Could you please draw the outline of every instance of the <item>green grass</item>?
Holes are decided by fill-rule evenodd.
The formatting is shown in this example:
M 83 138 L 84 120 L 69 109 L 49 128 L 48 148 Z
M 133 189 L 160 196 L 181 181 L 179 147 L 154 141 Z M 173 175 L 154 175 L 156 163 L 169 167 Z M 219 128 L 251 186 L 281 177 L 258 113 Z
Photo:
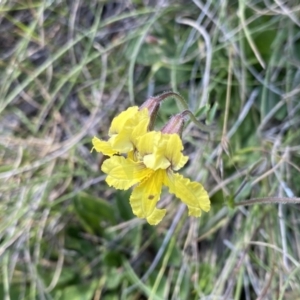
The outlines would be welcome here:
M 300 69 L 300 22 L 298 1 L 139 1 L 11 1 L 0 2 L 0 77 L 0 299 L 203 299 L 300 299 L 300 235 L 299 230 L 300 158 L 299 101 Z M 192 123 L 187 124 L 183 135 L 184 153 L 190 157 L 190 163 L 181 172 L 193 180 L 201 182 L 209 192 L 213 208 L 199 219 L 188 217 L 186 207 L 165 191 L 161 199 L 163 206 L 167 207 L 167 215 L 158 226 L 152 226 L 133 216 L 128 202 L 130 191 L 117 191 L 107 186 L 104 175 L 99 168 L 102 158 L 99 153 L 90 153 L 92 136 L 106 138 L 112 117 L 133 104 L 141 105 L 147 98 L 170 90 L 178 92 L 186 99 L 191 110 L 201 120 L 210 120 L 216 128 L 213 134 L 205 134 Z M 181 110 L 176 100 L 168 99 L 162 104 L 156 124 L 157 130 L 175 113 Z

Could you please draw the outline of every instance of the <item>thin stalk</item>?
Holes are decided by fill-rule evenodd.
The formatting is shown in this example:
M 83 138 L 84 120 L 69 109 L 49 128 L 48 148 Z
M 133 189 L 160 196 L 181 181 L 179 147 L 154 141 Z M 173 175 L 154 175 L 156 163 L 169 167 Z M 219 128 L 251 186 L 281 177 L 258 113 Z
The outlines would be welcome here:
M 170 92 L 165 92 L 162 94 L 158 96 L 154 97 L 158 101 L 160 102 L 168 98 L 172 98 L 171 97 L 175 98 L 175 100 L 178 100 L 180 104 L 181 104 L 184 109 L 188 109 L 188 105 L 184 98 L 179 94 L 175 92 L 169 91 Z
M 186 110 L 181 113 L 182 117 L 186 117 L 184 116 L 189 115 L 190 118 L 193 123 L 203 131 L 210 132 L 214 132 L 215 130 L 216 129 L 212 126 L 208 126 L 198 121 L 194 115 L 190 110 Z

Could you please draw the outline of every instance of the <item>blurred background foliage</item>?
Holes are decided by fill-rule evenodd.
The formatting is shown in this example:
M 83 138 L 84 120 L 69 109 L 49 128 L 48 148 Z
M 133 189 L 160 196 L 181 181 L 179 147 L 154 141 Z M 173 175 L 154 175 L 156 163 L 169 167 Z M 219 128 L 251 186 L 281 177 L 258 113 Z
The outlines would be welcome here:
M 3 0 L 0 4 L 0 181 L 0 299 L 7 299 L 230 299 L 298 299 L 300 292 L 299 206 L 270 203 L 266 205 L 236 206 L 239 202 L 261 197 L 295 197 L 299 196 L 300 134 L 299 126 L 300 58 L 300 6 L 297 0 L 206 1 L 136 0 L 126 1 L 84 0 Z M 192 124 L 187 124 L 183 137 L 185 152 L 191 159 L 183 172 L 192 179 L 203 183 L 212 198 L 212 210 L 198 219 L 190 218 L 178 200 L 164 192 L 161 203 L 168 211 L 166 218 L 156 228 L 133 216 L 128 201 L 130 193 L 109 188 L 99 168 L 103 159 L 99 153 L 90 153 L 92 136 L 106 138 L 112 117 L 133 104 L 141 105 L 147 98 L 169 90 L 177 91 L 186 99 L 191 110 L 203 121 L 210 120 L 216 128 L 213 134 L 206 134 Z M 156 125 L 157 130 L 181 107 L 170 98 L 161 106 Z

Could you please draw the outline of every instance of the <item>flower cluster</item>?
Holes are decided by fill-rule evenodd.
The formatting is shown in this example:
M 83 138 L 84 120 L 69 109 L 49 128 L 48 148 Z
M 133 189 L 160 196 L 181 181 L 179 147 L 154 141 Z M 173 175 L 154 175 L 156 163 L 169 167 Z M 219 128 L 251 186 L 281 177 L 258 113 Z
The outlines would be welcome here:
M 210 208 L 210 201 L 207 193 L 201 184 L 197 182 L 193 182 L 176 172 L 184 166 L 188 160 L 188 157 L 182 154 L 183 146 L 180 136 L 182 130 L 184 118 L 179 114 L 170 119 L 169 123 L 160 131 L 156 131 L 152 130 L 155 116 L 159 106 L 158 98 L 150 98 L 139 109 L 137 106 L 131 107 L 114 118 L 109 129 L 109 138 L 107 142 L 94 137 L 92 141 L 94 150 L 110 157 L 103 162 L 101 169 L 107 175 L 106 182 L 117 189 L 126 190 L 134 186 L 130 199 L 130 203 L 134 214 L 140 218 L 145 218 L 149 224 L 154 225 L 158 224 L 166 214 L 166 209 L 157 208 L 156 205 L 160 198 L 162 186 L 167 186 L 170 192 L 180 199 L 187 205 L 190 216 L 200 217 L 202 210 L 207 212 Z

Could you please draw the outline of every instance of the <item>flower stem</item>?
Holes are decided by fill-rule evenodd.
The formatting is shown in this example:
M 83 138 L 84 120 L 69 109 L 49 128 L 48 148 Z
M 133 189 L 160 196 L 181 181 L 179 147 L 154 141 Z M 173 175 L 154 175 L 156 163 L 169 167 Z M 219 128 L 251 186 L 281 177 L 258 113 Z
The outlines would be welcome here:
M 184 109 L 188 109 L 188 105 L 184 98 L 179 94 L 175 92 L 169 91 L 170 92 L 165 92 L 161 95 L 154 97 L 160 102 L 168 98 L 172 97 L 179 101 L 182 106 Z
M 190 118 L 193 123 L 203 131 L 210 132 L 214 132 L 215 130 L 215 128 L 211 126 L 208 126 L 198 121 L 194 115 L 190 110 L 186 110 L 181 113 L 182 117 L 186 117 L 184 116 L 189 115 Z

